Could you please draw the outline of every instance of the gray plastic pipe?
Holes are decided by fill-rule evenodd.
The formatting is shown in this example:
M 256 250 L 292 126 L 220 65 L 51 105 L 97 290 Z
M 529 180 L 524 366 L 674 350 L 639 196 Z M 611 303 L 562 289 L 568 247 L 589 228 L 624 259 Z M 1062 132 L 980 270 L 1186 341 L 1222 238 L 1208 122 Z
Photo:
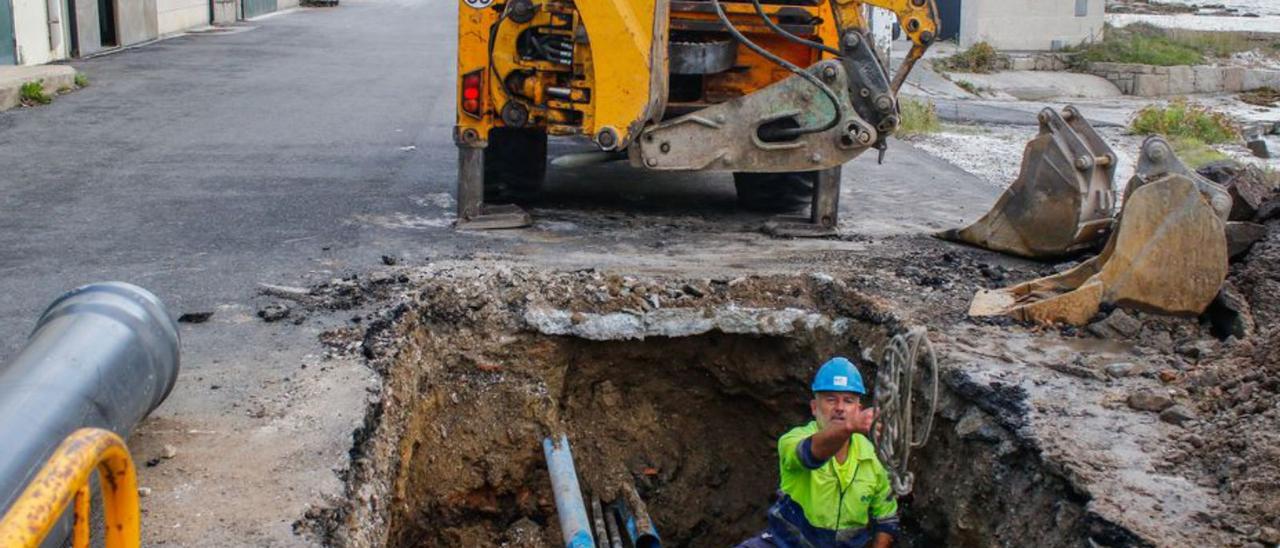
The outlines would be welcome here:
M 80 287 L 55 300 L 39 319 L 23 350 L 0 369 L 0 514 L 5 512 L 65 437 L 81 427 L 105 428 L 127 438 L 134 427 L 169 396 L 179 372 L 179 338 L 176 324 L 159 299 L 141 287 L 119 282 L 107 282 Z

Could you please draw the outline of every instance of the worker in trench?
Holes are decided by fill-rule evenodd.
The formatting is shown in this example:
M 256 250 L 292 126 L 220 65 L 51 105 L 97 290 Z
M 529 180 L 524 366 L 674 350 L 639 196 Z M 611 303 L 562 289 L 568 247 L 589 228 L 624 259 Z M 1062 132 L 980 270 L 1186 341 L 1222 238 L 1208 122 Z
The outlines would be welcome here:
M 866 392 L 860 373 L 850 360 L 838 356 L 822 365 L 812 383 L 811 411 L 815 420 L 786 432 L 778 441 L 780 484 L 778 500 L 768 511 L 767 531 L 740 544 L 738 548 L 866 547 L 890 547 L 899 536 L 897 506 L 886 469 L 878 459 L 868 435 L 875 416 L 875 409 L 861 404 Z

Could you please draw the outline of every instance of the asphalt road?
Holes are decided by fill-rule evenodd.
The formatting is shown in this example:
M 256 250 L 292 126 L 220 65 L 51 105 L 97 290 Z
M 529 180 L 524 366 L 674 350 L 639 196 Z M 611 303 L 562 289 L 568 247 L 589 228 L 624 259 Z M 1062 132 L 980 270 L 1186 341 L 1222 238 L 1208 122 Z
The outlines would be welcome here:
M 371 264 L 382 253 L 412 254 L 423 246 L 415 237 L 389 238 L 351 220 L 364 213 L 412 209 L 411 195 L 447 191 L 454 154 L 449 139 L 451 101 L 451 29 L 445 24 L 426 25 L 427 3 L 380 3 L 281 15 L 246 25 L 248 32 L 186 36 L 74 64 L 88 76 L 92 86 L 45 107 L 0 113 L 0 189 L 4 214 L 0 218 L 0 270 L 5 284 L 0 309 L 7 325 L 0 332 L 0 348 L 12 351 L 41 306 L 65 289 L 90 281 L 121 278 L 154 290 L 176 311 L 196 310 L 242 299 L 256 282 L 294 278 L 301 272 Z M 378 29 L 403 20 L 400 28 Z
M 312 316 L 300 325 L 260 322 L 253 314 L 266 301 L 255 293 L 258 283 L 305 285 L 380 267 L 383 254 L 409 265 L 448 259 L 509 259 L 546 265 L 679 270 L 696 264 L 745 268 L 775 253 L 855 251 L 868 244 L 858 238 L 780 243 L 753 232 L 764 219 L 735 210 L 731 181 L 723 173 L 658 177 L 617 165 L 565 172 L 554 168 L 547 195 L 533 211 L 540 221 L 532 230 L 460 235 L 450 228 L 456 152 L 452 143 L 455 2 L 440 0 L 345 0 L 338 8 L 297 10 L 215 32 L 188 35 L 74 64 L 92 84 L 47 106 L 0 112 L 0 358 L 16 353 L 43 306 L 69 288 L 95 281 L 123 279 L 155 291 L 174 313 L 213 311 L 209 323 L 182 325 L 184 370 L 173 394 L 129 442 L 141 462 L 173 444 L 179 455 L 140 472 L 153 495 L 144 502 L 147 545 L 292 545 L 291 522 L 339 485 L 332 470 L 341 466 L 374 375 L 350 359 L 319 364 L 317 334 L 349 320 L 345 315 Z M 845 168 L 842 230 L 849 236 L 892 238 L 951 226 L 980 214 L 998 190 L 950 165 L 899 142 L 879 167 L 871 154 Z

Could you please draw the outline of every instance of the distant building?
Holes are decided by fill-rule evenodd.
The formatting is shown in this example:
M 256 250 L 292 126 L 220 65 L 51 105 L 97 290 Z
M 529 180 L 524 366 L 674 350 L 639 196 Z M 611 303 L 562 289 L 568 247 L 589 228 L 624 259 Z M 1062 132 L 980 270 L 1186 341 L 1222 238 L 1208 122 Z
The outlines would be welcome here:
M 216 23 L 230 23 L 298 5 L 298 0 L 0 0 L 0 65 L 37 65 L 59 60 L 86 56 L 106 50 L 132 45 Z
M 966 48 L 984 40 L 997 49 L 1009 51 L 1028 50 L 1053 50 L 1091 40 L 1101 39 L 1105 18 L 1105 0 L 937 0 L 943 25 L 942 39 L 959 37 L 960 46 Z

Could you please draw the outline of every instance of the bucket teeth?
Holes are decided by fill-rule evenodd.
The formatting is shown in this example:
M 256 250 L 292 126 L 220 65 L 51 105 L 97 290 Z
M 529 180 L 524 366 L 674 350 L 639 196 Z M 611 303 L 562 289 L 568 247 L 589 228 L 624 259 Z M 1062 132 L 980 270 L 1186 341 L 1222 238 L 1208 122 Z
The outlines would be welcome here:
M 1066 257 L 1095 247 L 1109 232 L 1115 200 L 1112 184 L 1115 168 L 1115 155 L 1087 121 L 1073 106 L 1067 106 L 1060 115 L 1049 107 L 1039 113 L 1039 134 L 1025 146 L 1019 176 L 1000 197 L 991 210 L 979 220 L 966 228 L 947 230 L 936 235 L 941 238 L 1028 258 L 1041 259 Z
M 1225 226 L 1231 199 L 1223 188 L 1186 168 L 1163 138 L 1151 137 L 1143 143 L 1136 173 L 1127 187 L 1121 213 L 1102 253 L 1067 271 L 995 291 L 980 290 L 973 299 L 969 313 L 973 316 L 1007 315 L 1024 321 L 1086 325 L 1105 304 L 1171 315 L 1194 315 L 1202 313 L 1217 294 L 1228 273 L 1228 255 Z

